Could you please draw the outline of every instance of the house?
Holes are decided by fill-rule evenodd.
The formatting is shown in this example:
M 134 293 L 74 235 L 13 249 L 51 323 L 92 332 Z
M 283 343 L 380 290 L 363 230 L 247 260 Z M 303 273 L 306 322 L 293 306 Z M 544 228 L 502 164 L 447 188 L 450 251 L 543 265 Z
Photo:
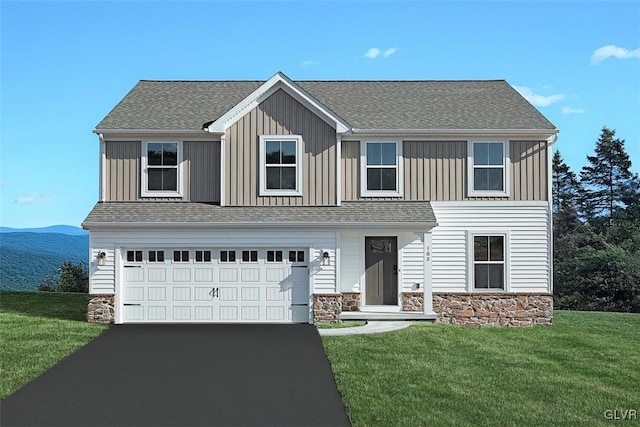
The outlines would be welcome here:
M 146 322 L 252 322 L 297 323 L 331 322 L 349 318 L 432 319 L 462 325 L 528 325 L 552 323 L 551 147 L 559 131 L 505 81 L 293 81 L 279 72 L 266 81 L 140 81 L 95 128 L 100 144 L 99 200 L 82 225 L 89 230 L 91 255 L 89 321 L 123 323 Z

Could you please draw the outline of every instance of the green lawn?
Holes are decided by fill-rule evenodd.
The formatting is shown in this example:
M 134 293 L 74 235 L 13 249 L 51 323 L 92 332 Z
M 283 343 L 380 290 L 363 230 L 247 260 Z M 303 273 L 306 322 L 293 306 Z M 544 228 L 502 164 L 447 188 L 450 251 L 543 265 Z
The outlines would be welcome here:
M 0 399 L 4 398 L 107 329 L 105 325 L 92 324 L 86 323 L 86 310 L 88 298 L 86 294 L 19 292 L 9 292 L 1 291 L 0 296 L 0 358 L 1 364 Z
M 604 419 L 604 411 L 634 409 L 640 413 L 640 315 L 635 314 L 573 312 L 554 312 L 554 326 L 527 328 L 463 328 L 446 325 L 416 325 L 404 330 L 384 334 L 337 337 L 323 337 L 323 342 L 346 406 L 354 426 L 489 426 L 610 425 L 612 421 Z

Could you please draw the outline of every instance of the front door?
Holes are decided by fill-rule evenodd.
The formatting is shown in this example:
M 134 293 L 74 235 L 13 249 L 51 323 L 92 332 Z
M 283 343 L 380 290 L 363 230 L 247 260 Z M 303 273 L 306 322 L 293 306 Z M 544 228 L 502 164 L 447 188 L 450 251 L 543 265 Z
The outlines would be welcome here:
M 397 261 L 397 237 L 365 237 L 365 257 L 366 305 L 398 305 L 397 287 L 398 268 Z

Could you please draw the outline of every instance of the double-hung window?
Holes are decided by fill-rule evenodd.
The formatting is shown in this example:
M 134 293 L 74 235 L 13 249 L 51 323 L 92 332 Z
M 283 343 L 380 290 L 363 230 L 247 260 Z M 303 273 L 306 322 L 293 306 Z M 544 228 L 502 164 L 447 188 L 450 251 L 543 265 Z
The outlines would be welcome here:
M 298 196 L 302 196 L 302 140 L 301 136 L 295 135 L 262 135 L 260 138 L 260 195 Z
M 505 263 L 506 255 L 506 235 L 473 235 L 473 286 L 474 290 L 490 289 L 505 289 L 505 283 L 506 267 Z
M 368 196 L 402 196 L 402 146 L 401 142 L 393 141 L 363 141 L 361 145 L 361 195 L 365 197 Z
M 168 197 L 180 197 L 182 193 L 180 175 L 180 166 L 182 158 L 181 148 L 181 143 L 173 141 L 143 141 L 142 170 L 142 196 L 151 197 L 157 196 Z
M 508 142 L 504 141 L 470 141 L 468 148 L 469 155 L 468 160 L 469 166 L 468 170 L 469 176 L 469 196 L 509 196 L 508 182 L 508 161 L 509 157 L 508 148 Z

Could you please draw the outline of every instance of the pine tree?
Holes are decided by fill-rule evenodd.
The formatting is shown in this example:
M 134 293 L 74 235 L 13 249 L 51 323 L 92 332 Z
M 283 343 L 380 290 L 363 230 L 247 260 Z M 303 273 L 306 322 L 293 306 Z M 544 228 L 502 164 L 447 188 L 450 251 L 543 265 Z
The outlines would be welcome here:
M 552 173 L 553 183 L 552 187 L 553 193 L 553 203 L 554 213 L 559 213 L 564 206 L 572 207 L 577 213 L 581 191 L 581 187 L 576 175 L 564 161 L 559 151 L 555 151 L 552 162 Z
M 615 138 L 615 131 L 604 126 L 600 136 L 596 143 L 594 156 L 586 156 L 590 166 L 584 166 L 580 174 L 580 180 L 585 190 L 581 199 L 585 215 L 588 221 L 597 228 L 609 226 L 624 217 L 626 207 L 637 203 L 638 195 L 638 176 L 630 171 L 631 163 L 629 156 L 625 149 L 623 139 Z

